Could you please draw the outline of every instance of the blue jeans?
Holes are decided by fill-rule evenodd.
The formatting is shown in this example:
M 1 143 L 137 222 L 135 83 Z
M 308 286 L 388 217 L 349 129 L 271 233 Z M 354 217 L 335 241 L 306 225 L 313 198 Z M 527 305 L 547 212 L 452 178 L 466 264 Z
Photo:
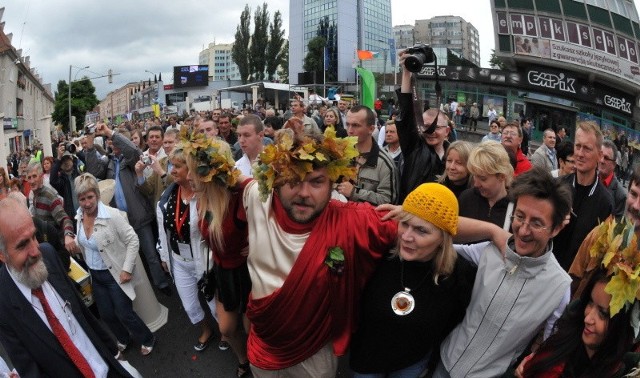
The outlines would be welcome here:
M 363 374 L 354 372 L 353 378 L 415 378 L 419 377 L 421 373 L 425 371 L 429 359 L 429 355 L 421 360 L 414 364 L 405 368 L 388 373 L 383 373 Z
M 90 270 L 92 283 L 93 296 L 102 320 L 106 323 L 117 339 L 120 343 L 127 344 L 130 342 L 130 331 L 134 340 L 142 345 L 151 345 L 154 337 L 151 331 L 133 310 L 132 301 L 124 292 L 108 270 Z
M 138 236 L 141 250 L 144 255 L 146 261 L 150 272 L 150 275 L 154 285 L 158 288 L 164 288 L 170 286 L 166 275 L 162 267 L 156 248 L 156 240 L 155 240 L 151 223 L 135 230 L 135 231 Z

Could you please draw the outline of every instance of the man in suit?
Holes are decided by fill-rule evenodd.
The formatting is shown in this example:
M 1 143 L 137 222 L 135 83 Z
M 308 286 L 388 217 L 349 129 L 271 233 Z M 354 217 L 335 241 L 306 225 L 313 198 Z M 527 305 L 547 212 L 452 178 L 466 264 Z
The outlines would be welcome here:
M 0 327 L 0 340 L 21 377 L 45 377 L 49 376 L 70 377 L 131 377 L 116 359 L 121 357 L 115 342 L 92 315 L 80 299 L 53 248 L 48 244 L 39 244 L 36 239 L 36 230 L 27 208 L 13 198 L 7 198 L 0 201 L 0 260 L 5 264 L 0 270 Z

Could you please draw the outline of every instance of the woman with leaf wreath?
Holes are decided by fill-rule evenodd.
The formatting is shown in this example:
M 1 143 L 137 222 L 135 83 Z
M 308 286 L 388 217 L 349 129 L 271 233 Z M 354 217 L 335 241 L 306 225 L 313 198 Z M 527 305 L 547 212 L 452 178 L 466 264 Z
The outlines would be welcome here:
M 216 283 L 215 295 L 217 318 L 222 336 L 230 345 L 238 359 L 239 363 L 236 373 L 239 378 L 250 374 L 246 350 L 246 334 L 240 325 L 243 321 L 251 285 L 246 260 L 248 249 L 248 237 L 246 224 L 241 205 L 241 197 L 242 191 L 248 180 L 237 185 L 240 173 L 235 167 L 230 148 L 226 142 L 207 138 L 201 133 L 190 135 L 183 133 L 182 138 L 189 172 L 188 179 L 196 194 L 200 232 L 212 252 L 214 263 L 208 281 Z M 244 328 L 248 328 L 247 321 Z
M 590 275 L 578 299 L 569 304 L 561 318 L 556 322 L 555 331 L 535 352 L 524 359 L 516 371 L 516 377 L 621 377 L 629 373 L 632 367 L 637 365 L 640 355 L 632 353 L 634 340 L 638 336 L 640 311 L 640 304 L 637 299 L 640 280 L 636 275 L 640 265 L 640 257 L 637 252 L 637 239 L 631 222 L 624 220 L 617 222 L 611 217 L 600 225 L 595 243 L 590 252 L 592 258 L 601 260 L 597 267 Z M 635 368 L 632 376 L 640 376 L 640 370 Z

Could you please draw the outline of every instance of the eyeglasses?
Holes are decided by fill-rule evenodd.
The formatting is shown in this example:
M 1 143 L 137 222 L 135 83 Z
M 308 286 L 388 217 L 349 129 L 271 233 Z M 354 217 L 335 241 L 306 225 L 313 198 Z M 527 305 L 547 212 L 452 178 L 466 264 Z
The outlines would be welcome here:
M 611 162 L 615 162 L 616 160 L 612 158 L 605 156 L 603 156 L 603 159 Z
M 502 135 L 507 136 L 518 137 L 519 135 L 517 131 L 504 131 L 503 130 Z
M 516 226 L 520 227 L 524 225 L 528 225 L 531 230 L 535 232 L 540 232 L 544 231 L 548 229 L 543 223 L 537 220 L 534 220 L 529 222 L 525 222 L 525 217 L 519 214 L 515 214 L 511 216 L 512 223 L 515 227 Z

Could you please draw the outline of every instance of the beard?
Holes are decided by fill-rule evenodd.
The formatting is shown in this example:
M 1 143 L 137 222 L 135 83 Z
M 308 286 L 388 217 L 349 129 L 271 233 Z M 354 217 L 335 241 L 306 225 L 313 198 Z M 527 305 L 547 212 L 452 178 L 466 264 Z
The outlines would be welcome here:
M 22 268 L 22 271 L 17 271 L 12 267 L 7 264 L 8 268 L 14 276 L 16 280 L 31 289 L 35 289 L 41 287 L 48 277 L 48 271 L 41 256 L 36 257 L 31 257 L 26 260 Z

